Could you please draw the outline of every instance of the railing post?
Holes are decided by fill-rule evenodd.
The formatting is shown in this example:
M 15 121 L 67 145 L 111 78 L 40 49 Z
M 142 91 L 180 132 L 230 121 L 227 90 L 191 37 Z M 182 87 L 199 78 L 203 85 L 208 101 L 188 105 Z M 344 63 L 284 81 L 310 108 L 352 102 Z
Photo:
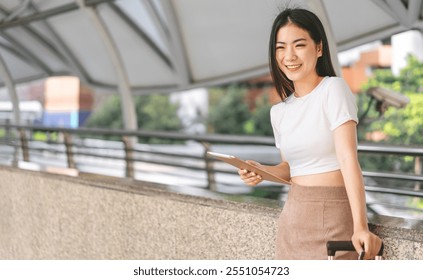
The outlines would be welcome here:
M 10 142 L 12 138 L 11 135 L 11 129 L 9 125 L 10 125 L 10 119 L 6 119 L 5 122 L 5 142 L 8 143 Z
M 217 187 L 215 179 L 214 165 L 214 161 L 210 158 L 207 155 L 207 153 L 210 149 L 210 144 L 205 142 L 201 142 L 201 143 L 204 147 L 204 152 L 203 156 L 205 161 L 205 166 L 207 174 L 208 185 L 208 189 L 213 191 L 217 191 Z
M 415 158 L 415 163 L 414 170 L 416 175 L 421 175 L 422 173 L 422 166 L 421 157 L 417 156 Z M 420 182 L 416 182 L 414 188 L 415 191 L 419 191 L 421 188 L 421 184 Z
M 67 164 L 68 168 L 70 168 L 75 169 L 76 167 L 74 160 L 72 148 L 73 146 L 72 139 L 71 135 L 67 132 L 63 132 L 64 142 L 66 150 Z
M 6 118 L 4 128 L 5 126 L 5 142 L 7 145 L 11 145 L 13 149 L 13 154 L 12 163 L 11 163 L 13 167 L 18 167 L 19 155 L 19 148 L 15 142 L 15 136 L 13 132 L 12 134 L 12 130 L 10 126 L 12 124 L 11 123 L 10 119 L 7 119 Z
M 29 161 L 29 155 L 28 142 L 25 131 L 24 129 L 20 128 L 19 131 L 21 146 L 22 151 L 23 161 Z
M 122 135 L 122 140 L 124 144 L 125 153 L 126 171 L 126 177 L 131 178 L 135 178 L 134 169 L 133 147 L 133 137 L 123 136 Z

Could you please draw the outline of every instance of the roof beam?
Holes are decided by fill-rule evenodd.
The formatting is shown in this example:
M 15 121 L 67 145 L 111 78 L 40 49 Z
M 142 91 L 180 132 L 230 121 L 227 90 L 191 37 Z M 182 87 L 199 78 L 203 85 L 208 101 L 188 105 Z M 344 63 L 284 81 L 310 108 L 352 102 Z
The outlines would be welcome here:
M 21 26 L 21 28 L 34 38 L 37 41 L 42 45 L 49 51 L 58 58 L 62 60 L 64 60 L 64 58 L 58 50 L 50 43 L 46 40 L 33 28 L 27 25 L 25 25 Z M 0 12 L 2 12 L 8 19 L 12 14 L 7 11 L 2 7 L 0 5 Z M 27 7 L 29 3 L 28 1 L 28 4 L 24 6 Z M 14 18 L 18 15 L 16 15 L 11 18 Z M 1 34 L 3 32 L 1 31 L 0 31 Z
M 162 39 L 168 39 L 169 33 L 169 31 L 166 24 L 166 20 L 160 15 L 160 10 L 159 12 L 160 6 L 160 2 L 159 2 L 152 0 L 145 0 L 144 3 L 145 7 L 147 8 L 148 12 L 152 17 L 152 19 L 157 26 L 161 28 L 157 28 L 160 33 L 161 34 L 159 35 L 163 37 Z
M 401 18 L 399 18 L 398 14 L 394 12 L 391 8 L 387 3 L 385 0 L 371 0 L 372 2 L 384 11 L 389 15 L 395 20 L 398 22 L 402 21 L 401 20 Z
M 36 13 L 26 16 L 15 19 L 11 21 L 6 21 L 0 22 L 0 30 L 23 25 L 28 24 L 32 22 L 41 20 L 46 19 L 50 17 L 58 15 L 72 11 L 78 10 L 79 6 L 75 3 L 70 3 L 44 11 Z M 113 2 L 116 0 L 85 0 L 83 4 L 87 7 L 91 7 L 104 3 Z
M 163 20 L 160 15 L 156 7 L 152 1 L 150 0 L 145 0 L 147 1 L 143 1 L 143 4 L 146 9 L 147 13 L 149 14 L 152 21 L 161 40 L 166 44 L 167 50 L 170 50 L 169 39 L 169 31 Z M 160 4 L 160 1 L 156 3 Z
M 372 0 L 372 2 L 394 18 L 398 22 L 402 25 L 407 29 L 410 29 L 414 27 L 415 23 L 419 21 L 419 17 L 421 12 L 422 4 L 422 0 L 409 0 L 407 8 L 402 1 L 396 0 Z
M 54 38 L 55 42 L 59 47 L 58 50 L 60 50 L 58 55 L 61 60 L 70 68 L 70 71 L 74 72 L 74 74 L 80 77 L 82 81 L 87 82 L 91 80 L 90 76 L 70 50 L 67 46 L 63 41 L 51 27 L 48 23 L 44 22 L 43 23 L 50 33 Z
M 110 6 L 115 13 L 123 20 L 124 20 L 126 24 L 140 36 L 144 41 L 160 58 L 167 65 L 171 68 L 173 68 L 172 65 L 171 61 L 169 59 L 160 49 L 149 36 L 132 21 L 116 4 L 112 3 Z
M 16 79 L 14 79 L 14 83 L 17 84 L 32 82 L 32 81 L 37 80 L 45 79 L 46 78 L 51 77 L 44 73 L 41 73 L 30 76 L 27 76 L 22 78 Z M 70 75 L 70 73 L 66 72 L 58 72 L 54 74 L 56 75 L 54 76 L 63 76 Z M 4 87 L 5 85 L 5 83 L 0 83 L 0 87 Z
M 349 39 L 344 41 L 338 42 L 338 50 L 341 51 L 347 50 L 373 41 L 379 40 L 382 38 L 386 38 L 398 33 L 402 32 L 408 29 L 398 24 L 394 24 L 385 28 L 380 29 L 364 34 L 360 34 L 359 36 L 355 37 Z
M 19 125 L 20 124 L 21 124 L 20 112 L 18 96 L 17 95 L 14 82 L 9 70 L 4 60 L 0 53 L 0 74 L 8 90 L 9 95 L 11 102 L 13 106 L 13 111 L 14 123 Z
M 171 57 L 173 60 L 173 64 L 179 78 L 179 83 L 183 86 L 188 85 L 192 79 L 192 76 L 190 72 L 186 52 L 185 54 L 185 49 L 180 30 L 180 27 L 177 18 L 175 14 L 175 10 L 170 0 L 166 0 L 159 2 L 163 7 L 164 12 L 166 17 L 168 21 L 169 37 L 169 49 L 171 53 Z
M 117 77 L 119 93 L 121 96 L 121 106 L 123 117 L 124 128 L 130 130 L 137 130 L 137 117 L 136 113 L 128 76 L 121 57 L 111 35 L 107 29 L 104 23 L 94 7 L 89 7 L 85 5 L 85 1 L 81 0 L 75 0 L 80 8 L 91 20 L 95 28 L 96 28 L 100 35 L 112 62 Z
M 33 53 L 30 49 L 29 47 L 24 46 L 12 36 L 3 31 L 0 30 L 0 36 L 7 40 L 8 41 L 15 47 L 17 51 L 21 53 L 21 55 L 27 58 L 32 61 L 34 65 L 35 65 L 40 69 L 49 75 L 51 75 L 53 72 L 44 62 L 35 55 Z
M 21 60 L 33 66 L 38 67 L 38 66 L 34 64 L 32 60 L 29 59 L 25 56 L 24 56 L 14 48 L 13 47 L 1 42 L 0 43 L 0 47 L 9 52 Z
M 386 0 L 388 5 L 391 9 L 397 16 L 397 19 L 399 23 L 408 29 L 412 27 L 412 23 L 408 15 L 408 11 L 406 7 L 404 5 L 402 1 L 394 0 Z
M 30 4 L 31 0 L 23 0 L 25 1 L 18 6 L 6 17 L 5 21 L 10 21 L 14 19 L 15 18 L 26 9 L 27 9 L 28 5 Z
M 64 65 L 70 67 L 70 70 L 80 77 L 82 81 L 86 82 L 90 81 L 89 75 L 73 55 L 68 48 L 57 34 L 45 20 L 41 20 L 40 23 L 44 24 L 45 28 L 49 31 L 50 35 L 54 38 L 56 45 L 60 45 L 58 48 L 48 41 L 33 28 L 29 24 L 25 24 L 20 27 L 29 34 L 47 49 L 64 63 Z M 13 53 L 28 63 L 33 64 L 27 59 L 23 59 L 25 56 L 19 55 L 17 51 L 13 51 Z M 0 7 L 0 11 L 9 19 L 10 15 L 4 8 Z M 36 14 L 38 12 L 34 5 L 30 4 L 29 6 Z M 2 32 L 0 29 L 0 35 Z M 24 7 L 28 8 L 28 6 Z
M 421 12 L 422 6 L 422 0 L 409 0 L 408 11 L 408 16 L 410 20 L 410 22 L 413 26 L 418 20 L 419 22 L 419 17 Z
M 59 46 L 58 48 L 54 48 L 59 55 L 59 56 L 69 67 L 71 71 L 81 79 L 81 81 L 88 83 L 92 80 L 88 73 L 72 52 L 63 41 L 61 37 L 57 33 L 51 26 L 46 19 L 39 22 L 44 25 L 47 30 L 54 39 L 54 43 Z M 32 5 L 31 6 L 32 10 L 37 13 L 37 9 Z M 27 28 L 31 28 L 28 25 Z M 22 27 L 25 28 L 25 25 Z

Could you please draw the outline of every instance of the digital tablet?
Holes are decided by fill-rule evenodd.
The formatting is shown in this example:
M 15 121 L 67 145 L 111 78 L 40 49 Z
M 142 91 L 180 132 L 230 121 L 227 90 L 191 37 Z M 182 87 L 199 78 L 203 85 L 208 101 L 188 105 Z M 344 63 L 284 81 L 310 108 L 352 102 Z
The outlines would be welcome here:
M 258 167 L 236 157 L 232 155 L 230 155 L 219 153 L 211 152 L 207 152 L 208 156 L 223 161 L 236 167 L 240 169 L 245 169 L 251 172 L 253 172 L 261 176 L 264 180 L 281 183 L 284 184 L 290 184 L 289 179 L 289 178 L 285 179 L 278 176 L 274 174 L 268 172 Z

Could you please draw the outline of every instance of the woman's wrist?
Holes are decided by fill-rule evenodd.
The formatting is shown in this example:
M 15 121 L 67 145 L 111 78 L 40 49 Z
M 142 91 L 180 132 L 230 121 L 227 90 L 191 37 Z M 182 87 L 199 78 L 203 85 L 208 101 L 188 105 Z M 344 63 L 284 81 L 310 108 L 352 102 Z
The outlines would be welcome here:
M 354 232 L 369 231 L 369 226 L 368 228 L 367 222 L 364 226 L 364 224 L 356 225 L 354 225 Z

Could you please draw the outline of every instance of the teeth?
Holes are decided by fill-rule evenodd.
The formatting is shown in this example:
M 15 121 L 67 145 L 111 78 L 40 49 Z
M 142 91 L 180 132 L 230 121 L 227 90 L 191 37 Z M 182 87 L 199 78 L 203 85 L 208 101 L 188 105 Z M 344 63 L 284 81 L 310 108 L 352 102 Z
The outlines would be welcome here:
M 289 69 L 296 69 L 300 67 L 302 65 L 287 65 L 285 66 Z

